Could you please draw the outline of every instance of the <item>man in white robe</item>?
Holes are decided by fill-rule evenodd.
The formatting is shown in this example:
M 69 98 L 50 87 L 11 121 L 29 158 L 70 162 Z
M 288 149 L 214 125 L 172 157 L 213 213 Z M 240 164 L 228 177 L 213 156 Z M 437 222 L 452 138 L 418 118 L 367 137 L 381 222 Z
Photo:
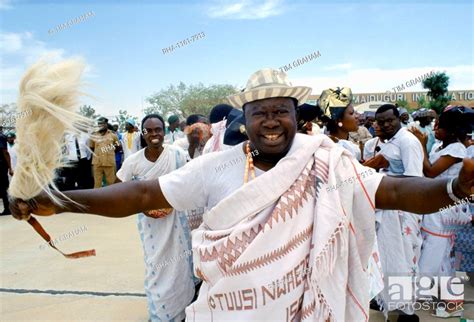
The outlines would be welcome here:
M 392 276 L 400 275 L 407 276 L 416 276 L 418 272 L 418 262 L 420 257 L 422 241 L 421 230 L 421 217 L 415 214 L 398 210 L 384 210 L 377 213 L 377 219 L 378 223 L 377 234 L 382 266 L 385 280 Z M 386 139 L 385 143 L 381 146 L 380 152 L 389 163 L 387 175 L 397 177 L 423 177 L 423 149 L 418 139 L 405 128 L 401 124 L 397 108 L 393 105 L 387 104 L 379 107 L 376 113 L 376 119 L 382 133 L 382 137 Z M 385 312 L 395 310 L 399 308 L 404 312 L 410 315 L 414 314 L 413 301 L 394 303 L 389 300 L 389 290 L 387 286 L 379 297 L 379 302 L 382 302 Z
M 132 119 L 128 119 L 125 124 L 126 132 L 122 133 L 122 139 L 121 143 L 122 147 L 124 160 L 128 158 L 132 154 L 140 150 L 140 133 L 135 131 L 135 121 Z
M 167 130 L 164 141 L 165 144 L 172 144 L 176 141 L 180 139 L 185 137 L 185 134 L 181 131 L 179 126 L 180 124 L 179 116 L 175 115 L 171 115 L 167 120 L 169 125 L 167 129 Z

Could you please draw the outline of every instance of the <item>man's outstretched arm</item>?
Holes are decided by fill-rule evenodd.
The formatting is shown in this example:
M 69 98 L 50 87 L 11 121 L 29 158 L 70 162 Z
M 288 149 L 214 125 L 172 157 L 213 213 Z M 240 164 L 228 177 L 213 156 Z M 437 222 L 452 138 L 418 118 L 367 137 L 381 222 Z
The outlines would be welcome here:
M 10 208 L 14 217 L 18 219 L 27 219 L 31 213 L 38 215 L 45 216 L 65 212 L 86 213 L 109 217 L 119 218 L 129 216 L 147 210 L 166 208 L 171 208 L 164 196 L 161 190 L 158 180 L 152 180 L 148 181 L 135 181 L 115 184 L 104 188 L 71 191 L 63 192 L 67 197 L 76 202 L 65 201 L 63 206 L 55 205 L 45 193 L 41 193 L 31 201 L 27 203 L 21 200 L 15 200 L 10 204 Z
M 415 177 L 409 178 L 395 178 L 387 176 L 383 178 L 377 190 L 375 199 L 376 208 L 381 209 L 396 209 L 421 214 L 427 214 L 437 212 L 442 208 L 456 203 L 448 195 L 446 187 L 449 180 L 445 179 L 439 179 L 419 178 Z M 464 159 L 463 166 L 459 175 L 453 184 L 453 193 L 460 199 L 466 198 L 474 194 L 474 159 Z

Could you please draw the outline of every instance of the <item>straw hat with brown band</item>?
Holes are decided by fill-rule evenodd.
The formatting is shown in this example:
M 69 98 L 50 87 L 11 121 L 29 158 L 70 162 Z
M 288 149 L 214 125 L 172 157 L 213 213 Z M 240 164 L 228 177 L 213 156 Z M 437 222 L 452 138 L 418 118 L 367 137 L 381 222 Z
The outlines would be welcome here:
M 253 101 L 270 98 L 283 97 L 287 97 L 294 98 L 298 101 L 298 105 L 305 103 L 311 92 L 311 88 L 304 86 L 292 86 L 286 73 L 281 71 L 269 68 L 265 68 L 257 71 L 251 75 L 244 90 L 237 94 L 227 97 L 228 100 L 233 107 L 241 109 L 245 104 Z

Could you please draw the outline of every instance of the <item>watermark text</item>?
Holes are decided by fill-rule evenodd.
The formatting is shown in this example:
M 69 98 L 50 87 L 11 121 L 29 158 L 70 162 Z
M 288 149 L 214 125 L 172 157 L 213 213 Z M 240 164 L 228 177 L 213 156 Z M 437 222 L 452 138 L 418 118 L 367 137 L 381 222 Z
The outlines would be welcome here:
M 201 33 L 196 34 L 191 37 L 177 42 L 175 47 L 174 43 L 170 46 L 162 49 L 163 54 L 165 54 L 173 52 L 175 49 L 183 47 L 190 44 L 195 41 L 196 41 L 205 37 L 205 33 L 203 32 L 199 32 Z
M 30 116 L 32 114 L 32 110 L 30 109 L 24 111 L 16 113 L 12 115 L 11 115 L 5 119 L 2 120 L 2 126 L 6 126 L 9 124 L 15 124 L 17 120 Z
M 279 68 L 281 72 L 286 72 L 292 69 L 300 66 L 314 59 L 316 59 L 320 57 L 321 55 L 319 51 L 315 52 L 314 52 L 309 55 L 304 56 L 303 58 L 299 58 L 291 63 L 283 66 Z
M 216 167 L 215 168 L 216 173 L 220 173 L 219 172 L 238 164 L 244 161 L 246 161 L 246 156 L 241 156 L 239 157 L 226 162 L 222 163 Z M 252 157 L 259 155 L 259 154 L 258 150 L 252 150 L 251 153 Z
M 343 181 L 338 182 L 334 185 L 332 185 L 326 188 L 326 191 L 329 192 L 334 191 L 338 189 L 347 184 L 351 184 L 355 183 L 357 178 L 359 177 L 363 179 L 364 179 L 369 176 L 374 174 L 376 172 L 372 169 L 368 169 L 370 170 L 367 170 L 358 174 L 358 176 L 354 176 L 346 179 Z
M 52 240 L 48 243 L 45 243 L 39 246 L 40 249 L 43 250 L 50 244 L 53 246 L 55 246 L 61 242 L 65 241 L 78 235 L 88 230 L 86 226 L 83 226 L 64 234 Z
M 84 14 L 77 18 L 69 20 L 68 22 L 61 24 L 57 26 L 53 29 L 51 29 L 47 32 L 50 34 L 52 34 L 56 32 L 61 31 L 73 25 L 73 24 L 77 24 L 87 19 L 91 16 L 93 16 L 96 14 L 92 11 L 85 14 Z
M 431 71 L 431 72 L 425 74 L 417 77 L 408 81 L 397 86 L 392 88 L 394 94 L 395 93 L 396 93 L 404 90 L 419 83 L 420 83 L 427 78 L 432 76 L 433 74 L 434 76 L 435 71 Z M 392 91 L 387 91 L 387 93 L 390 93 Z M 405 86 L 406 84 L 406 88 Z

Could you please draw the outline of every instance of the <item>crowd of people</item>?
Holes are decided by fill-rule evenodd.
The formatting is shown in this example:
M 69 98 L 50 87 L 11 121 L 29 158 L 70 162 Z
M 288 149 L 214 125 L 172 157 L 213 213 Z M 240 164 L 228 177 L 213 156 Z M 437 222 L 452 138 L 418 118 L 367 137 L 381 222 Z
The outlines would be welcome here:
M 151 321 L 214 320 L 368 320 L 368 306 L 386 312 L 399 310 L 399 321 L 418 321 L 413 303 L 421 299 L 393 302 L 387 286 L 387 276 L 454 276 L 457 271 L 474 273 L 474 240 L 472 192 L 472 172 L 462 168 L 464 158 L 474 158 L 474 109 L 462 106 L 447 106 L 440 115 L 431 110 L 419 109 L 410 115 L 406 109 L 390 104 L 381 105 L 376 112 L 357 113 L 353 107 L 351 88 L 331 88 L 322 92 L 316 106 L 304 104 L 312 89 L 290 84 L 285 73 L 269 69 L 258 71 L 251 76 L 245 90 L 229 98 L 229 104 L 216 105 L 208 115 L 192 114 L 184 120 L 177 114 L 166 119 L 156 114 L 146 115 L 138 126 L 132 119 L 125 123 L 126 132 L 121 133 L 103 117 L 97 120 L 98 132 L 66 135 L 64 155 L 70 165 L 59 172 L 57 186 L 82 207 L 72 204 L 54 205 L 45 194 L 36 198 L 43 210 L 30 206 L 20 209 L 18 199 L 10 208 L 19 220 L 30 214 L 48 215 L 66 212 L 90 213 L 110 217 L 123 217 L 138 213 L 138 225 L 146 263 L 145 288 Z M 8 134 L 8 150 L 2 139 L 3 160 L 0 165 L 14 176 L 14 134 Z M 445 301 L 432 312 L 437 317 L 461 316 L 463 303 Z M 128 186 L 115 183 L 134 181 Z

